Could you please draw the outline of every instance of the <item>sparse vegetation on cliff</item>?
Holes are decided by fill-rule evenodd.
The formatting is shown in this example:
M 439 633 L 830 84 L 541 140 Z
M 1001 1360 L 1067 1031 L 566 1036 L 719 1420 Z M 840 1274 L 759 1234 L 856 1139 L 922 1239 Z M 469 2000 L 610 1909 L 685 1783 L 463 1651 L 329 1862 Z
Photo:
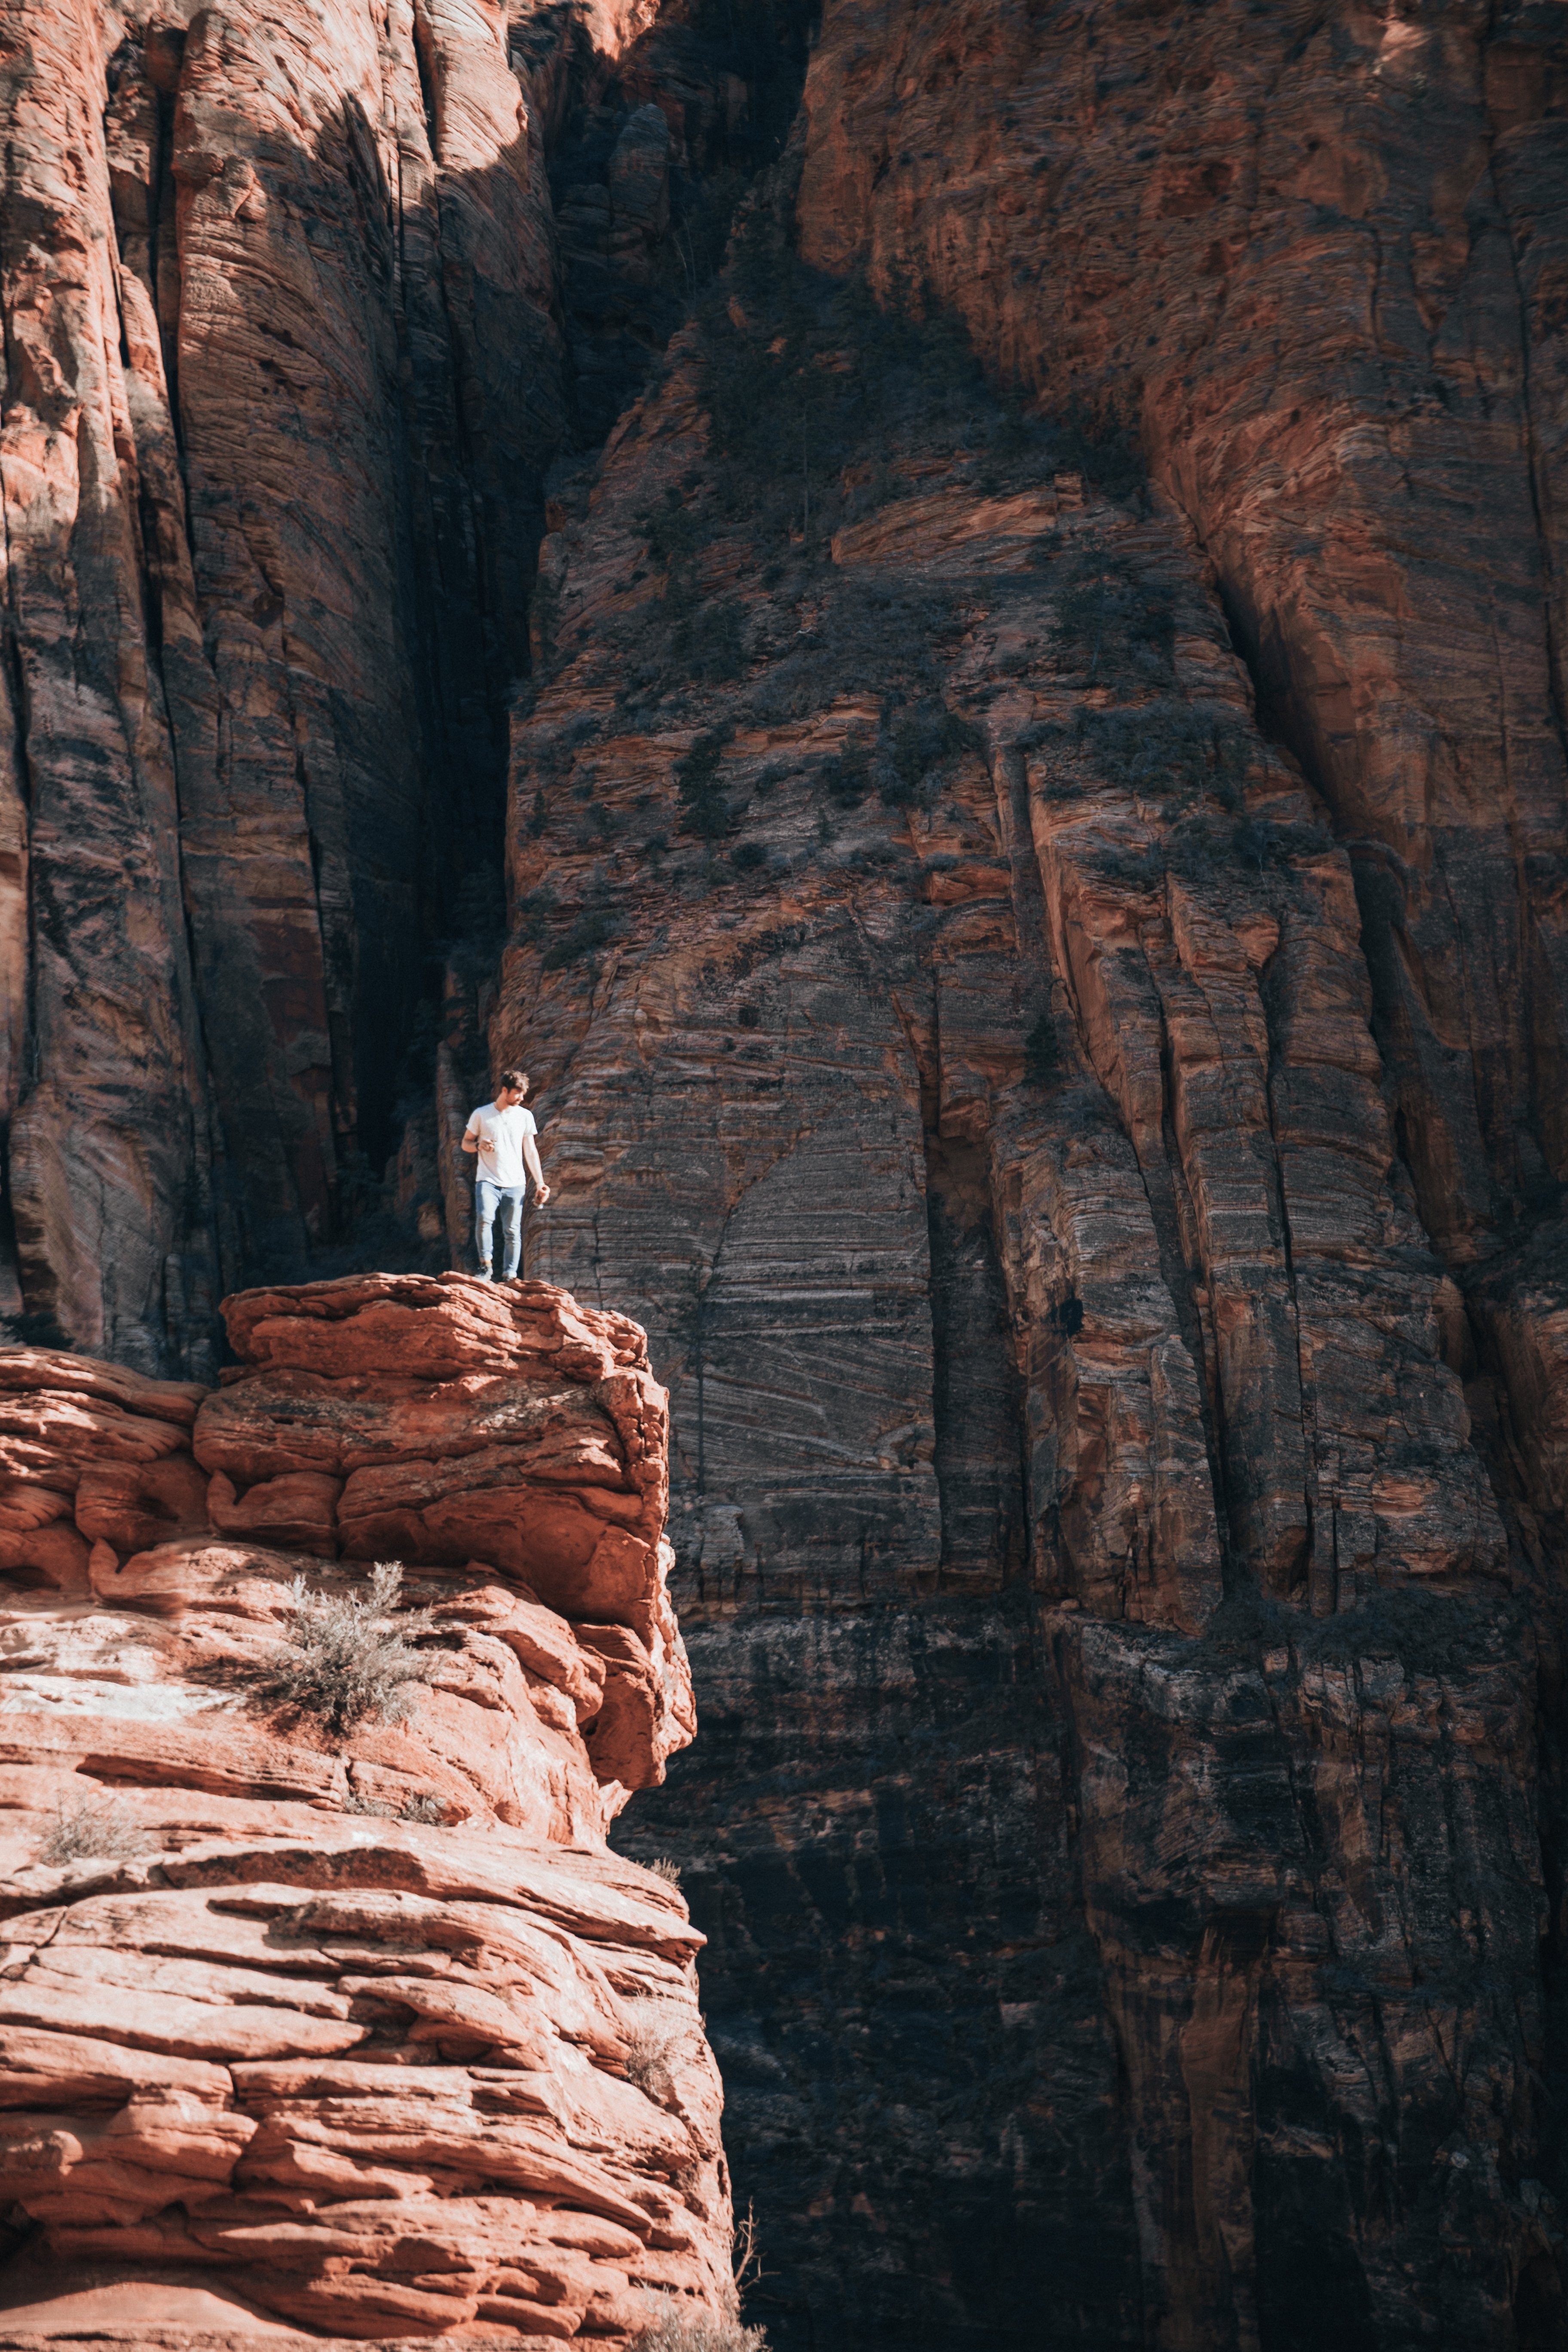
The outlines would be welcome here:
M 392 1725 L 405 1719 L 413 1706 L 412 1685 L 429 1679 L 430 1664 L 408 1638 L 431 1630 L 430 1612 L 401 1608 L 402 1564 L 380 1561 L 373 1567 L 368 1594 L 326 1595 L 310 1592 L 302 1575 L 294 1580 L 286 1645 L 274 1651 L 258 1671 L 254 1687 L 257 1700 L 315 1717 L 330 1734 L 342 1735 L 370 1716 Z
M 56 1807 L 54 1821 L 38 1846 L 38 1860 L 56 1866 L 88 1858 L 129 1859 L 145 1842 L 135 1822 L 121 1802 L 98 1790 L 74 1798 L 63 1796 Z
M 685 756 L 676 763 L 675 775 L 683 813 L 681 823 L 685 831 L 710 842 L 723 838 L 731 829 L 734 816 L 719 782 L 723 754 L 734 729 L 726 724 L 700 735 Z
M 1056 621 L 1064 653 L 1085 656 L 1089 680 L 1092 686 L 1104 670 L 1131 669 L 1153 678 L 1169 675 L 1174 628 L 1174 599 L 1167 583 L 1144 576 L 1125 558 L 1104 550 L 1089 549 L 1068 558 L 1057 572 Z
M 765 2352 L 767 2338 L 764 2328 L 746 2326 L 742 2321 L 679 2302 L 671 2294 L 658 2298 L 663 2306 L 635 2340 L 637 2352 Z
M 546 971 L 561 970 L 579 961 L 607 942 L 613 935 L 613 922 L 603 909 L 594 908 L 581 914 L 563 935 L 542 957 L 542 966 Z
M 668 2097 L 672 2086 L 671 2056 L 685 2037 L 687 2022 L 657 2000 L 645 2000 L 630 2003 L 623 2033 L 626 2077 L 652 2099 L 662 2104 Z

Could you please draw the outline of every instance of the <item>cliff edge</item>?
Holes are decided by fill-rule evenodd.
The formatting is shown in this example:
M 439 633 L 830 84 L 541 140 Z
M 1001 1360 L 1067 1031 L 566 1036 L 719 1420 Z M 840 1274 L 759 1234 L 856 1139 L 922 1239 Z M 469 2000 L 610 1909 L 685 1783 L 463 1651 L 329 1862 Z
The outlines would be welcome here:
M 238 1364 L 217 1390 L 150 1381 L 86 1358 L 27 1349 L 0 1354 L 0 1888 L 7 1945 L 0 1985 L 0 2186 L 10 2244 L 0 2279 L 0 2340 L 227 2345 L 258 2339 L 636 2341 L 672 2294 L 697 2309 L 730 2308 L 730 2221 L 717 2075 L 696 2009 L 695 1933 L 673 1885 L 606 1852 L 606 1822 L 694 1729 L 685 1657 L 665 1592 L 666 1410 L 637 1327 L 537 1282 L 499 1286 L 455 1276 L 370 1276 L 237 1296 L 224 1309 Z

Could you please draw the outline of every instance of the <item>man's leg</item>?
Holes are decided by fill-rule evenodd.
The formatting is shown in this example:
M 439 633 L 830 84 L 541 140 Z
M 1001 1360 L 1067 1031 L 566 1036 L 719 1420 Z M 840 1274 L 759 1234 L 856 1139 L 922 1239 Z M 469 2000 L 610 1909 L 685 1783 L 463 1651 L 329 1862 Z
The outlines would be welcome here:
M 476 1181 L 476 1247 L 478 1257 L 478 1272 L 488 1280 L 491 1275 L 494 1220 L 498 1200 L 501 1198 L 499 1188 L 482 1177 Z
M 503 1251 L 503 1280 L 514 1279 L 520 1270 L 521 1212 L 524 1194 L 521 1190 L 507 1189 L 500 1194 L 500 1210 Z

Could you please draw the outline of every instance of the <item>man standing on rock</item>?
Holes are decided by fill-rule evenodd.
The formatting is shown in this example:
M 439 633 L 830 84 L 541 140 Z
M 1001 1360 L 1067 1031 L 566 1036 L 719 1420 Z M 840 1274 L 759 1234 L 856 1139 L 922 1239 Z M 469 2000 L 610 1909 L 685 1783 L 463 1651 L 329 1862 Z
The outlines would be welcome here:
M 530 1085 L 526 1073 L 512 1069 L 503 1072 L 495 1099 L 472 1112 L 460 1143 L 464 1152 L 477 1157 L 476 1205 L 477 1242 L 480 1278 L 491 1279 L 494 1221 L 500 1208 L 506 1281 L 516 1277 L 520 1264 L 522 1209 L 529 1178 L 532 1180 L 536 1199 L 542 1206 L 551 1198 L 551 1188 L 543 1180 L 535 1140 L 536 1121 L 523 1103 Z

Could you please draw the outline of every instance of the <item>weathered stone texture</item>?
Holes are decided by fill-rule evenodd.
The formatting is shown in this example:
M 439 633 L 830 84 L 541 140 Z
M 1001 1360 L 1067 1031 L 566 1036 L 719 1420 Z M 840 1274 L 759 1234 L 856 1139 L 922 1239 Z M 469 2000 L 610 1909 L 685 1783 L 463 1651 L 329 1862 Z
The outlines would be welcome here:
M 961 311 L 988 359 L 1052 405 L 1076 397 L 1134 421 L 1154 472 L 1197 529 L 1269 717 L 1292 744 L 1366 870 L 1363 901 L 1387 987 L 1381 1019 L 1423 1214 L 1436 1241 L 1460 1258 L 1484 1251 L 1497 1216 L 1546 1204 L 1563 1174 L 1561 900 L 1565 831 L 1561 622 L 1549 631 L 1547 584 L 1561 597 L 1563 393 L 1558 252 L 1568 19 L 1560 6 L 1402 16 L 1354 7 L 1035 9 L 846 0 L 827 11 L 806 89 L 801 246 L 825 268 L 923 277 Z
M 496 26 L 482 10 L 331 1 L 264 12 L 110 13 L 82 5 L 12 8 L 6 62 L 7 600 L 14 645 L 4 824 L 7 979 L 21 978 L 24 905 L 32 907 L 29 982 L 7 989 L 8 1181 L 26 1310 L 150 1370 L 207 1364 L 217 1273 L 291 1271 L 338 1226 L 345 1162 L 384 1145 L 395 1077 L 419 979 L 414 947 L 496 838 L 504 692 L 526 665 L 526 608 L 543 472 L 563 425 L 551 226 L 537 126 Z
M 677 1496 L 700 1526 L 692 1559 L 742 1558 L 762 1591 L 817 1550 L 846 1594 L 892 1567 L 907 1580 L 937 1566 L 931 1502 L 934 1391 L 926 1155 L 967 1146 L 998 1248 L 1031 1442 L 1029 1507 L 1039 1577 L 1105 1611 L 1197 1629 L 1218 1601 L 1221 1528 L 1270 1591 L 1353 1601 L 1357 1580 L 1499 1573 L 1502 1533 L 1440 1345 L 1436 1270 L 1398 1187 L 1348 863 L 1320 826 L 1295 770 L 1261 743 L 1200 575 L 1173 521 L 1136 523 L 1103 500 L 1036 499 L 1029 520 L 1037 567 L 994 592 L 994 503 L 962 491 L 899 504 L 833 541 L 834 570 L 876 590 L 940 581 L 963 596 L 962 634 L 942 647 L 952 708 L 970 714 L 976 746 L 942 776 L 942 805 L 904 818 L 863 801 L 829 850 L 813 839 L 824 762 L 879 723 L 875 693 L 844 694 L 795 722 L 760 722 L 734 689 L 721 775 L 763 862 L 742 869 L 648 861 L 635 836 L 683 821 L 673 789 L 701 726 L 616 734 L 608 704 L 638 513 L 701 454 L 682 365 L 663 404 L 637 412 L 606 460 L 591 518 L 545 553 L 568 660 L 519 731 L 510 866 L 541 944 L 512 946 L 493 1033 L 499 1059 L 528 1058 L 548 1111 L 558 1198 L 529 1244 L 537 1270 L 633 1303 L 671 1348 L 678 1409 Z M 1173 697 L 1135 684 L 1116 724 L 1147 730 L 1152 778 L 1173 726 L 1220 731 L 1245 769 L 1256 863 L 1095 750 L 1104 690 L 1046 651 L 1071 564 L 1089 561 L 1184 598 Z M 1060 1032 L 1063 1059 L 1047 1088 L 1028 1076 L 1024 1051 L 1031 997 Z M 771 1464 L 782 1451 L 837 1507 L 798 1520 Z M 574 811 L 591 794 L 605 845 L 574 838 Z M 706 558 L 719 578 L 744 570 L 736 534 Z M 587 966 L 573 943 L 595 919 L 602 954 Z M 1000 630 L 1018 647 L 994 693 Z M 725 723 L 724 694 L 707 694 L 702 723 Z M 1158 887 L 1121 870 L 1142 855 Z
M 1564 1030 L 1563 202 L 1568 11 L 959 0 L 776 5 L 323 0 L 164 14 L 11 0 L 4 68 L 7 722 L 0 727 L 0 1100 L 17 1248 L 0 1307 L 43 1346 L 0 1372 L 0 1573 L 14 1590 L 12 1813 L 37 1816 L 67 1772 L 113 1789 L 163 1858 L 65 1885 L 16 1854 L 17 2097 L 47 2037 L 72 2039 L 70 2125 L 17 2146 L 17 2201 L 96 2184 L 70 2259 L 162 2268 L 139 2341 L 244 2299 L 329 2339 L 461 2326 L 626 2336 L 626 2277 L 718 2290 L 725 2189 L 700 2042 L 640 2105 L 599 2034 L 656 1989 L 689 2013 L 693 1938 L 676 1899 L 601 1853 L 606 1812 L 642 1787 L 620 1840 L 687 1868 L 742 2199 L 757 2201 L 773 2345 L 1280 2352 L 1564 2341 L 1563 1576 L 1568 1487 Z M 435 1067 L 389 1180 L 406 1264 L 472 1250 L 462 1120 L 508 1062 L 531 1068 L 553 1185 L 515 1293 L 397 1275 L 233 1306 L 240 1375 L 215 1392 L 125 1374 L 205 1374 L 219 1278 L 287 1282 L 384 1143 L 425 948 L 462 931 L 409 1068 Z M 396 1551 L 453 1647 L 412 1728 L 281 1740 L 195 1677 L 271 1640 L 297 1567 L 332 1590 Z M 153 2118 L 141 2043 L 92 2024 L 146 1965 L 184 2032 L 221 1970 L 229 2047 L 169 2042 Z M 548 1943 L 560 2038 L 480 2063 L 481 2030 Z M 365 2113 L 356 2072 L 392 2017 L 441 2115 Z M 698 1747 L 658 1547 L 667 1507 L 707 1728 Z M 545 2141 L 578 2219 L 546 2245 Z M 524 2203 L 541 2232 L 526 2286 L 501 2245 Z M 773 159 L 716 287 L 731 197 Z M 307 2208 L 353 2177 L 337 2250 Z M 505 770 L 507 908 L 491 887 Z M 233 2235 L 265 2196 L 265 2261 Z M 647 1327 L 665 1408 L 618 1308 Z M 423 1790 L 448 1826 L 390 1820 Z M 87 2266 L 69 2325 L 104 2314 Z
M 216 1394 L 41 1350 L 0 1353 L 0 1554 L 7 1672 L 0 1705 L 0 1784 L 6 1961 L 0 2007 L 0 2182 L 19 2243 L 0 2281 L 0 2339 L 199 2340 L 537 2336 L 624 2344 L 648 2321 L 661 2289 L 727 2307 L 729 2217 L 716 2076 L 695 2008 L 695 1933 L 673 1889 L 605 1853 L 605 1823 L 692 1733 L 686 1658 L 664 1592 L 665 1408 L 637 1327 L 536 1284 L 500 1292 L 457 1276 L 362 1278 L 229 1300 L 227 1330 L 242 1363 Z M 324 1594 L 354 1590 L 356 1525 L 345 1508 L 362 1457 L 418 1479 L 454 1458 L 475 1473 L 436 1541 L 404 1525 L 405 1604 L 426 1610 L 424 1679 L 406 1721 L 374 1711 L 337 1735 L 305 1710 L 247 1703 L 246 1689 L 298 1610 L 297 1577 Z M 474 1545 L 526 1525 L 532 1584 Z
M 1544 1239 L 1529 1367 L 1512 1323 L 1500 1160 L 1463 1250 L 1415 1170 L 1387 984 L 1342 803 L 1234 650 L 1225 555 L 1189 500 L 1125 486 L 1090 435 L 1084 472 L 928 430 L 835 453 L 830 548 L 736 495 L 707 404 L 724 394 L 725 334 L 758 370 L 777 327 L 740 265 L 726 317 L 690 332 L 543 549 L 549 674 L 515 730 L 509 857 L 515 920 L 490 1025 L 492 1055 L 534 1072 L 557 1198 L 530 1226 L 530 1268 L 637 1302 L 672 1383 L 677 1591 L 694 1637 L 710 1744 L 678 1762 L 650 1835 L 695 1871 L 715 2032 L 741 2095 L 732 2155 L 783 2272 L 758 2302 L 784 2346 L 813 2344 L 846 2291 L 858 2336 L 891 2346 L 1035 2341 L 1042 2248 L 1065 2283 L 1046 2341 L 1307 2347 L 1325 2307 L 1347 2344 L 1557 2340 L 1552 2157 L 1534 2089 L 1556 2030 L 1538 1940 L 1554 1884 L 1533 1759 L 1554 1717 L 1515 1664 L 1554 1657 L 1552 1536 L 1507 1463 L 1480 1351 L 1504 1349 L 1549 1481 L 1560 1292 Z M 905 1882 L 910 1846 L 990 1851 L 978 1761 L 1016 1706 L 1038 1803 L 1035 1864 L 1016 1882 L 1028 1936 L 1005 1937 L 957 1861 L 936 1937 L 960 1963 L 935 2024 L 912 1916 L 865 1890 Z M 924 220 L 826 154 L 905 37 L 882 26 L 841 85 L 854 12 L 830 13 L 812 68 L 797 226 L 821 258 L 889 262 L 882 224 Z M 1042 1615 L 964 1732 L 945 1668 L 903 1676 L 893 1658 L 1016 1622 L 979 1592 L 1026 1577 Z M 904 1761 L 879 1727 L 891 1689 L 900 1733 L 943 1759 L 954 1812 L 911 1833 L 892 1798 Z M 1058 2089 L 1052 2053 L 1089 2031 L 1072 1968 L 1047 1958 L 1083 1920 L 1116 2075 L 1078 2058 Z M 952 2065 L 902 2057 L 910 2009 L 985 2055 L 984 2124 L 961 2112 Z M 889 1354 L 890 1139 L 909 1135 L 910 1313 Z M 824 1294 L 783 1381 L 777 1313 L 809 1235 Z M 775 1440 L 736 1442 L 751 1413 L 784 1427 L 822 1501 L 782 1510 Z M 907 789 L 899 732 L 931 705 L 952 722 Z M 921 1517 L 905 1532 L 856 1496 L 895 1466 Z M 699 655 L 670 693 L 657 656 L 673 607 Z M 842 2085 L 860 2027 L 883 2057 L 861 2105 Z M 1003 112 L 998 83 L 951 81 L 949 104 Z M 1008 1942 L 1009 1990 L 975 1965 L 974 1936 Z M 1136 2241 L 1136 2294 L 1075 2268 L 1089 2243 L 1122 2282 Z M 1062 2115 L 1081 2158 L 1070 2185 L 1049 2151 Z M 1023 2073 L 994 2021 L 1028 2012 Z M 739 655 L 702 655 L 730 609 Z M 1430 691 L 1468 692 L 1446 654 Z M 898 1465 L 889 1424 L 920 1444 Z

